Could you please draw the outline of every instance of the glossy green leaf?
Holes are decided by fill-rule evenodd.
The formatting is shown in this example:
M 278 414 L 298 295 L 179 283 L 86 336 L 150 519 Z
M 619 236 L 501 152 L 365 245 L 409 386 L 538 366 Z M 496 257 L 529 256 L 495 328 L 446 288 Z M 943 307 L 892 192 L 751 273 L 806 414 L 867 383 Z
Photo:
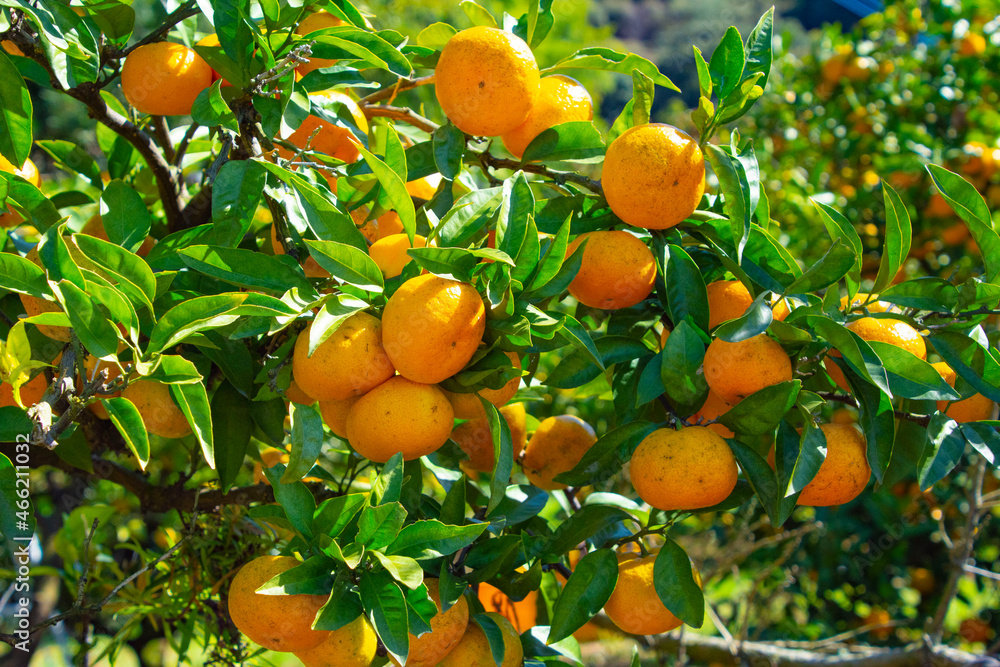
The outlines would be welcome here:
M 752 394 L 719 417 L 719 422 L 734 432 L 749 435 L 761 435 L 772 432 L 788 412 L 794 407 L 802 385 L 799 379 L 766 387 Z
M 665 537 L 665 541 L 654 561 L 653 581 L 656 592 L 661 601 L 676 617 L 692 627 L 700 627 L 705 619 L 704 597 L 701 589 L 695 580 L 691 563 L 687 555 L 681 547 L 669 537 Z
M 679 92 L 679 88 L 667 77 L 660 72 L 654 63 L 642 57 L 632 53 L 624 54 L 606 47 L 588 47 L 579 50 L 570 56 L 564 58 L 545 70 L 544 73 L 566 69 L 593 69 L 609 71 L 630 76 L 633 70 L 638 70 L 652 79 L 655 84 Z
M 599 612 L 610 598 L 618 579 L 618 562 L 614 551 L 610 549 L 600 549 L 586 555 L 580 560 L 556 601 L 553 608 L 549 640 L 555 642 L 570 636 Z
M 602 136 L 592 121 L 573 121 L 555 125 L 543 131 L 534 138 L 524 150 L 521 162 L 526 163 L 541 161 L 564 161 L 583 160 L 603 156 L 606 151 L 606 146 Z
M 148 435 L 142 418 L 134 404 L 126 398 L 118 397 L 100 399 L 111 420 L 138 461 L 141 469 L 145 470 L 150 454 Z

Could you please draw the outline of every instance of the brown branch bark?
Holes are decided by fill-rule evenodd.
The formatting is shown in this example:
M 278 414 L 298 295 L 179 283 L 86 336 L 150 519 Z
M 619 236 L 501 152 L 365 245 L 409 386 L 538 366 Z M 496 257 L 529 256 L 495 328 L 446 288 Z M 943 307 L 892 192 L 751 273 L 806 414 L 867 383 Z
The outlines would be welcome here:
M 493 169 L 503 169 L 518 170 L 543 176 L 561 185 L 572 183 L 582 186 L 597 194 L 603 195 L 603 190 L 600 182 L 582 175 L 571 172 L 561 172 L 553 170 L 543 165 L 527 163 L 523 164 L 514 159 L 498 158 L 486 152 L 480 156 L 481 162 Z
M 433 133 L 439 126 L 435 123 L 417 114 L 410 109 L 403 107 L 399 107 L 384 105 L 367 105 L 361 104 L 360 107 L 367 118 L 380 117 L 384 117 L 402 121 L 429 133 Z
M 433 74 L 415 79 L 403 78 L 399 79 L 394 85 L 382 89 L 362 98 L 359 102 L 360 106 L 369 105 L 386 100 L 391 100 L 400 92 L 428 84 L 433 83 L 434 79 Z

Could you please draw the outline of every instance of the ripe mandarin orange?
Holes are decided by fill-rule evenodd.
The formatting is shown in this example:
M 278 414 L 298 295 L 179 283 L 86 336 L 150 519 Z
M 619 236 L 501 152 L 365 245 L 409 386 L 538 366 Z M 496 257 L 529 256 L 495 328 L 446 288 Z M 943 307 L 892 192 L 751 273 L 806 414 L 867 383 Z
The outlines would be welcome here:
M 499 136 L 516 128 L 523 123 L 534 106 L 539 95 L 540 83 L 538 67 L 529 46 L 521 39 L 513 34 L 496 28 L 477 26 L 459 32 L 452 36 L 443 49 L 435 70 L 435 93 L 442 110 L 452 123 L 467 134 L 483 136 Z
M 834 424 L 825 424 L 820 427 L 826 438 L 827 454 L 816 475 L 802 490 L 797 501 L 797 505 L 812 506 L 827 506 L 844 504 L 856 498 L 865 488 L 869 480 L 871 473 L 866 454 L 866 440 L 859 430 L 850 425 Z
M 455 428 L 450 436 L 469 457 L 468 461 L 462 461 L 460 465 L 471 477 L 476 472 L 491 472 L 495 465 L 492 433 L 488 422 L 484 417 L 467 421 Z M 526 444 L 526 412 L 523 404 L 517 403 L 501 407 L 499 411 L 507 423 L 511 433 L 513 451 L 515 456 L 523 450 Z
M 47 388 L 48 384 L 44 373 L 40 373 L 19 387 L 19 394 L 21 402 L 26 408 L 40 402 Z M 9 407 L 18 405 L 13 394 L 13 386 L 8 382 L 2 382 L 0 385 L 0 407 Z
M 383 311 L 383 346 L 399 374 L 413 381 L 430 384 L 439 382 L 457 373 L 469 362 L 482 340 L 485 329 L 485 308 L 481 297 L 472 285 L 424 273 L 403 283 L 389 299 Z
M 994 410 L 994 402 L 981 394 L 977 393 L 967 398 L 951 403 L 947 401 L 937 401 L 937 409 L 942 411 L 957 422 L 963 423 L 988 420 L 992 418 Z M 949 385 L 954 388 L 957 376 L 955 371 L 945 362 L 937 362 L 932 365 Z
M 763 334 L 733 344 L 716 338 L 709 346 L 704 357 L 704 373 L 707 384 L 721 399 L 733 405 L 760 389 L 792 379 L 792 368 L 789 356 L 780 345 Z
M 496 613 L 487 614 L 499 627 L 503 636 L 504 652 L 503 662 L 499 665 L 494 661 L 489 641 L 484 632 L 476 622 L 468 623 L 465 633 L 456 646 L 438 663 L 438 667 L 520 667 L 524 663 L 523 650 L 518 633 L 506 618 Z
M 342 20 L 325 11 L 319 11 L 306 16 L 299 24 L 295 30 L 295 34 L 303 36 L 315 31 L 345 25 Z M 305 63 L 301 64 L 295 69 L 299 75 L 304 76 L 313 70 L 329 67 L 335 64 L 337 60 L 312 57 Z
M 541 422 L 524 449 L 520 462 L 525 475 L 536 487 L 547 490 L 566 489 L 566 485 L 552 481 L 554 477 L 575 467 L 597 439 L 593 428 L 578 417 L 571 415 L 560 415 L 545 419 Z
M 394 375 L 395 370 L 382 345 L 383 326 L 379 320 L 366 312 L 359 312 L 344 320 L 332 335 L 315 349 L 309 357 L 309 339 L 312 323 L 301 333 L 296 341 L 293 356 L 293 375 L 297 384 L 308 396 L 321 401 L 346 398 L 363 394 L 379 385 Z
M 305 667 L 368 667 L 373 663 L 378 646 L 378 640 L 374 629 L 365 616 L 361 615 L 357 619 L 337 630 L 329 633 L 323 641 L 311 649 L 295 651 L 294 655 L 300 659 Z
M 639 635 L 653 635 L 665 633 L 680 626 L 682 622 L 668 610 L 659 598 L 655 590 L 653 576 L 655 553 L 644 557 L 634 553 L 619 553 L 617 557 L 619 565 L 619 575 L 614 591 L 604 608 L 605 613 L 618 628 L 627 633 Z
M 715 419 L 729 411 L 732 406 L 719 397 L 715 392 L 709 391 L 707 398 L 699 410 L 685 421 L 694 425 L 700 419 L 703 421 L 710 421 Z M 716 423 L 706 426 L 719 435 L 724 438 L 730 438 L 734 437 L 734 433 L 721 423 Z
M 351 408 L 362 397 L 358 396 L 353 396 L 346 399 L 323 401 L 319 401 L 319 408 L 324 422 L 333 433 L 342 439 L 346 439 L 347 429 L 346 431 L 347 418 Z
M 213 70 L 195 51 L 183 45 L 169 42 L 158 42 L 138 47 L 126 57 L 121 74 L 121 88 L 128 102 L 141 113 L 155 115 L 187 115 L 200 92 L 212 84 Z
M 656 430 L 644 439 L 634 451 L 630 464 L 630 475 L 637 494 L 652 507 L 665 510 L 691 510 L 709 507 L 725 500 L 736 486 L 738 475 L 737 464 L 729 446 L 721 436 L 706 427 L 692 426 L 675 431 L 667 428 Z
M 142 418 L 148 432 L 166 438 L 179 438 L 192 434 L 192 429 L 183 413 L 173 400 L 168 385 L 152 380 L 137 380 L 130 383 L 121 394 L 134 404 Z
M 430 620 L 431 632 L 419 636 L 409 635 L 409 653 L 405 667 L 435 667 L 458 643 L 465 633 L 469 620 L 469 608 L 465 597 L 460 597 L 447 611 L 441 612 L 438 579 L 425 578 L 424 582 L 430 597 L 438 607 L 439 613 Z
M 286 398 L 288 401 L 304 405 L 311 405 L 317 401 L 307 394 L 295 383 L 294 379 L 292 379 L 285 393 Z
M 508 151 L 517 158 L 521 158 L 525 150 L 532 140 L 545 130 L 559 124 L 574 121 L 590 121 L 593 117 L 593 104 L 588 91 L 577 81 L 567 76 L 557 75 L 540 79 L 539 96 L 524 122 L 512 130 L 503 134 L 501 138 Z
M 398 276 L 402 273 L 403 269 L 412 259 L 406 252 L 411 248 L 424 248 L 427 240 L 421 235 L 414 235 L 414 241 L 411 246 L 408 236 L 404 232 L 380 237 L 369 249 L 369 254 L 386 279 Z
M 301 564 L 297 559 L 286 556 L 262 556 L 247 563 L 237 572 L 230 585 L 228 603 L 230 617 L 238 629 L 253 642 L 270 650 L 283 651 L 304 651 L 318 646 L 329 636 L 328 632 L 312 630 L 311 626 L 316 614 L 328 598 L 320 595 L 266 595 L 255 592 L 259 587 L 275 576 Z
M 568 290 L 578 301 L 593 308 L 608 309 L 627 308 L 643 301 L 652 291 L 656 275 L 656 264 L 652 253 L 643 241 L 627 232 L 615 230 L 583 233 L 567 246 L 567 257 L 586 240 L 579 271 L 570 284 Z
M 603 166 L 602 183 L 607 201 L 615 215 L 630 225 L 650 229 L 666 229 L 677 225 L 693 213 L 701 199 L 705 186 L 705 171 L 703 154 L 696 141 L 682 131 L 670 125 L 651 123 L 630 128 L 617 137 L 608 148 Z
M 530 591 L 523 600 L 515 601 L 497 588 L 485 582 L 479 585 L 478 598 L 487 613 L 496 613 L 502 616 L 511 623 L 518 633 L 523 633 L 536 625 L 537 615 L 538 591 Z
M 385 462 L 399 451 L 405 460 L 412 460 L 434 452 L 446 442 L 451 432 L 454 418 L 450 402 L 436 386 L 412 381 L 396 375 L 362 396 L 349 410 L 346 426 L 347 438 L 352 447 L 362 456 L 376 462 Z
M 317 151 L 350 164 L 356 161 L 360 155 L 358 148 L 361 143 L 351 130 L 311 114 L 301 124 L 286 140 L 299 148 Z M 345 94 L 334 90 L 315 93 L 311 96 L 314 104 L 319 103 L 329 108 L 329 102 L 337 103 L 346 109 L 357 128 L 362 134 L 367 134 L 369 127 L 366 117 L 355 101 Z M 286 158 L 291 158 L 291 153 L 285 149 L 279 149 L 279 154 Z
M 498 407 L 505 405 L 516 393 L 520 385 L 521 378 L 519 374 L 507 382 L 504 386 L 499 389 L 484 388 L 474 392 L 461 393 L 442 390 L 452 405 L 457 419 L 485 419 L 486 415 L 479 397 L 483 398 Z M 519 372 L 522 368 L 522 364 L 520 358 L 515 352 L 505 350 L 505 355 L 511 360 L 512 364 Z

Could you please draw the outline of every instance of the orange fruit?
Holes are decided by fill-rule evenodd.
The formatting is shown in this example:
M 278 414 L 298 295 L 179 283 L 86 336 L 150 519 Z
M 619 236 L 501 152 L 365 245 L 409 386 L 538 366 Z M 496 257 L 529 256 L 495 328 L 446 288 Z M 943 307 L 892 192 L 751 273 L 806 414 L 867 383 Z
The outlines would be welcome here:
M 255 643 L 267 649 L 279 651 L 303 651 L 314 648 L 326 640 L 330 633 L 310 629 L 315 616 L 327 600 L 327 596 L 315 595 L 267 595 L 256 593 L 257 589 L 273 577 L 301 564 L 297 559 L 286 556 L 262 556 L 247 563 L 237 572 L 230 585 L 228 600 L 228 608 L 231 619 L 239 631 Z
M 34 405 L 40 402 L 47 388 L 48 384 L 44 373 L 40 373 L 21 386 L 19 390 L 19 395 L 22 403 L 26 408 Z M 0 385 L 0 407 L 5 407 L 18 406 L 13 394 L 13 386 L 8 382 L 2 382 Z
M 582 303 L 593 308 L 608 309 L 627 308 L 643 301 L 652 291 L 656 275 L 656 264 L 652 253 L 643 241 L 625 231 L 596 231 L 582 234 L 567 246 L 567 257 L 586 239 L 579 271 L 568 287 L 571 295 Z
M 413 381 L 429 384 L 437 383 L 462 370 L 476 352 L 485 331 L 485 308 L 481 297 L 472 285 L 424 273 L 403 283 L 389 299 L 383 311 L 383 344 L 389 357 L 399 374 Z
M 94 214 L 81 229 L 79 233 L 111 242 L 105 230 L 102 218 L 99 214 Z M 140 246 L 135 252 L 139 257 L 146 257 L 155 245 L 156 241 L 151 235 L 147 235 L 145 239 Z
M 981 55 L 985 53 L 987 47 L 987 43 L 984 36 L 976 33 L 967 32 L 961 39 L 958 48 L 960 55 L 968 57 Z
M 169 42 L 156 42 L 138 47 L 126 57 L 121 74 L 121 88 L 128 102 L 140 113 L 155 115 L 185 115 L 190 114 L 193 103 L 201 91 L 210 86 L 212 82 L 213 70 L 195 51 L 183 45 Z
M 297 384 L 308 396 L 321 401 L 346 398 L 363 394 L 381 384 L 394 375 L 395 370 L 382 345 L 383 325 L 378 319 L 366 312 L 358 312 L 344 320 L 332 335 L 315 349 L 312 355 L 308 355 L 309 339 L 312 323 L 300 334 L 295 344 L 293 356 L 293 375 Z
M 294 379 L 292 379 L 285 393 L 286 398 L 288 401 L 303 405 L 311 405 L 317 401 L 307 394 L 295 383 Z
M 500 136 L 515 129 L 525 121 L 539 96 L 540 82 L 538 67 L 529 46 L 515 34 L 495 28 L 478 26 L 455 33 L 443 48 L 435 70 L 435 93 L 442 110 L 451 122 L 465 133 L 480 136 Z
M 376 462 L 385 462 L 399 451 L 405 460 L 412 460 L 434 452 L 446 442 L 451 432 L 454 418 L 451 406 L 441 391 L 434 385 L 419 383 L 397 376 L 389 379 L 360 398 L 349 410 L 346 425 L 346 435 L 351 446 L 362 456 Z
M 342 439 L 346 439 L 347 429 L 347 420 L 350 410 L 353 406 L 360 398 L 360 396 L 354 396 L 344 399 L 336 399 L 319 402 L 319 408 L 324 422 L 333 433 Z
M 560 415 L 544 419 L 527 444 L 521 457 L 520 463 L 527 478 L 537 487 L 545 490 L 566 489 L 566 485 L 552 481 L 555 476 L 574 468 L 597 439 L 593 427 L 577 417 L 570 415 Z
M 981 394 L 977 393 L 971 397 L 951 403 L 947 401 L 937 401 L 937 409 L 942 411 L 957 422 L 963 423 L 988 420 L 992 418 L 994 410 L 994 402 Z M 932 365 L 949 385 L 954 387 L 956 380 L 956 372 L 945 362 L 937 362 Z
M 343 21 L 325 11 L 319 11 L 306 16 L 295 29 L 295 34 L 303 36 L 315 31 L 345 25 Z M 313 70 L 329 67 L 336 63 L 336 59 L 309 58 L 308 62 L 297 66 L 296 71 L 299 75 L 304 76 Z
M 816 475 L 802 490 L 797 501 L 797 505 L 810 506 L 827 506 L 844 504 L 856 498 L 865 488 L 872 473 L 867 460 L 865 437 L 854 426 L 838 424 L 825 424 L 820 426 L 826 438 L 827 454 Z
M 706 400 L 696 413 L 686 420 L 689 424 L 694 424 L 700 419 L 704 421 L 710 421 L 715 419 L 729 411 L 732 406 L 727 403 L 712 391 L 709 391 Z M 729 429 L 721 423 L 716 423 L 706 426 L 719 435 L 724 438 L 732 438 L 735 434 Z
M 530 591 L 522 601 L 514 601 L 508 596 L 497 588 L 485 582 L 479 585 L 478 598 L 487 613 L 497 613 L 511 623 L 518 633 L 523 633 L 536 625 L 537 617 L 538 591 Z
M 24 57 L 24 53 L 20 49 L 15 43 L 9 40 L 2 40 L 0 43 L 0 49 L 2 49 L 9 55 Z
M 44 313 L 51 312 L 63 312 L 61 306 L 55 302 L 24 294 L 20 294 L 19 296 L 27 316 L 30 317 Z M 39 331 L 50 338 L 63 342 L 69 342 L 71 339 L 71 328 L 67 327 L 39 324 L 37 327 Z
M 619 575 L 614 591 L 604 608 L 605 613 L 618 628 L 627 633 L 639 635 L 653 635 L 665 633 L 680 626 L 682 622 L 668 610 L 659 598 L 655 590 L 653 576 L 655 553 L 644 557 L 634 553 L 619 553 L 617 557 L 619 565 Z
M 207 35 L 196 42 L 196 46 L 215 47 L 220 47 L 221 45 L 217 33 L 212 33 Z M 221 76 L 213 67 L 212 74 L 212 81 L 213 83 L 221 78 Z M 223 79 L 222 86 L 231 86 L 233 85 L 229 82 Z
M 890 318 L 881 318 L 864 317 L 846 324 L 847 328 L 866 341 L 876 341 L 894 345 L 910 352 L 925 361 L 927 356 L 926 346 L 920 333 L 906 322 Z M 828 357 L 824 361 L 824 365 L 830 377 L 839 388 L 845 391 L 850 391 L 846 377 L 840 367 Z M 842 357 L 838 350 L 831 350 L 829 357 Z
M 379 268 L 386 279 L 392 278 L 400 275 L 404 267 L 413 259 L 406 253 L 409 248 L 424 248 L 427 240 L 421 235 L 414 235 L 414 241 L 412 247 L 407 235 L 402 232 L 381 237 L 370 246 L 369 255 Z
M 538 98 L 525 120 L 515 128 L 503 134 L 501 138 L 506 149 L 515 157 L 520 158 L 530 142 L 545 130 L 559 124 L 574 121 L 589 121 L 593 119 L 593 106 L 590 94 L 578 81 L 567 76 L 557 75 L 540 79 Z
M 656 430 L 642 441 L 633 454 L 629 467 L 632 483 L 638 495 L 652 507 L 665 510 L 693 510 L 715 505 L 726 499 L 736 486 L 738 475 L 737 464 L 729 446 L 721 436 L 706 427 L 693 426 L 677 430 L 666 428 Z
M 254 483 L 271 485 L 264 472 L 264 469 L 273 467 L 279 463 L 287 464 L 289 460 L 289 452 L 275 448 L 269 447 L 264 449 L 260 452 L 261 462 L 254 462 L 253 477 Z
M 9 161 L 0 154 L 0 171 L 20 176 L 36 187 L 40 187 L 41 183 L 40 175 L 35 165 L 30 159 L 26 159 L 21 168 L 17 168 Z M 20 212 L 9 206 L 6 212 L 0 214 L 0 227 L 7 228 L 14 227 L 24 222 L 24 218 Z
M 607 201 L 615 215 L 630 225 L 650 229 L 666 229 L 677 225 L 693 213 L 700 201 L 705 189 L 705 170 L 703 154 L 696 141 L 678 128 L 666 124 L 652 123 L 630 128 L 617 137 L 607 149 L 603 167 L 602 184 Z
M 492 433 L 488 422 L 484 417 L 467 421 L 455 428 L 450 436 L 469 457 L 469 461 L 462 461 L 460 465 L 467 473 L 484 472 L 491 472 L 495 465 Z M 525 449 L 526 441 L 526 412 L 523 404 L 517 403 L 501 407 L 499 412 L 506 420 L 511 433 L 513 451 L 515 456 Z
M 316 260 L 311 256 L 307 255 L 304 262 L 299 262 L 302 264 L 305 275 L 309 278 L 329 278 L 330 274 L 327 270 L 322 268 Z M 276 255 L 284 255 L 285 251 L 284 247 L 278 239 L 276 226 L 273 223 L 270 227 L 270 235 L 272 251 Z
M 350 129 L 329 122 L 315 115 L 309 115 L 293 133 L 286 140 L 302 150 L 308 148 L 349 164 L 355 162 L 360 155 L 358 148 L 361 144 L 359 140 Z M 333 90 L 314 93 L 311 97 L 315 103 L 327 100 L 340 104 L 346 109 L 360 132 L 367 134 L 369 129 L 368 122 L 363 112 L 354 100 L 343 93 Z M 293 155 L 281 147 L 278 154 L 287 159 Z
M 441 612 L 438 579 L 425 578 L 424 583 L 430 597 L 438 607 L 439 613 L 430 620 L 431 632 L 417 637 L 412 634 L 409 635 L 409 653 L 405 667 L 435 667 L 459 642 L 465 633 L 469 620 L 468 603 L 463 595 L 447 611 Z
M 504 657 L 500 666 L 494 661 L 489 641 L 480 626 L 475 623 L 468 623 L 466 630 L 458 644 L 438 663 L 438 667 L 519 667 L 524 664 L 523 650 L 518 633 L 510 622 L 500 614 L 490 613 L 486 614 L 499 626 L 503 637 Z
M 443 392 L 451 403 L 457 419 L 485 419 L 486 415 L 479 397 L 483 398 L 498 407 L 505 405 L 516 394 L 522 378 L 518 375 L 510 380 L 500 389 L 483 388 L 476 392 L 451 392 L 442 388 Z M 511 361 L 513 366 L 520 371 L 523 367 L 520 358 L 515 352 L 505 351 L 504 353 Z
M 179 438 L 192 434 L 192 429 L 183 413 L 173 400 L 168 385 L 156 381 L 139 379 L 130 383 L 122 393 L 122 397 L 129 399 L 136 407 L 149 433 L 167 438 Z
M 378 640 L 374 629 L 365 616 L 361 615 L 352 622 L 333 632 L 329 632 L 324 640 L 313 648 L 294 652 L 294 655 L 302 661 L 304 667 L 368 667 L 373 663 L 378 646 Z
M 792 379 L 792 368 L 790 359 L 782 347 L 764 334 L 734 343 L 716 339 L 709 345 L 704 358 L 704 373 L 707 384 L 722 400 L 733 405 L 760 389 Z
M 721 280 L 707 284 L 707 296 L 709 308 L 709 329 L 713 329 L 721 323 L 740 317 L 749 309 L 753 302 L 753 298 L 747 288 L 739 280 Z
M 441 181 L 440 174 L 432 174 L 432 175 L 420 178 L 406 183 L 406 190 L 412 197 L 429 201 L 434 196 Z

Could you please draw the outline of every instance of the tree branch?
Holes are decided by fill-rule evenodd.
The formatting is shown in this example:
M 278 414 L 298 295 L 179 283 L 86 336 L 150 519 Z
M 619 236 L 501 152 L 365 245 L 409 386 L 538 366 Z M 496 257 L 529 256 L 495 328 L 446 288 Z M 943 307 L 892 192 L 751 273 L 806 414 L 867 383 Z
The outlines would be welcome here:
M 543 165 L 529 163 L 523 164 L 517 160 L 495 157 L 487 151 L 480 155 L 480 161 L 491 168 L 496 169 L 503 169 L 518 170 L 543 176 L 563 186 L 569 182 L 582 186 L 597 194 L 603 195 L 603 190 L 600 182 L 576 173 L 555 171 Z
M 161 25 L 139 41 L 124 49 L 114 51 L 109 54 L 110 57 L 115 59 L 124 57 L 139 47 L 161 40 L 172 28 L 185 19 L 199 14 L 200 10 L 197 6 L 196 2 L 191 1 L 185 3 L 166 17 Z
M 373 106 L 361 104 L 360 107 L 367 118 L 378 117 L 384 117 L 402 121 L 429 133 L 433 133 L 439 126 L 435 123 L 417 114 L 408 108 L 383 105 L 377 105 Z
M 433 83 L 434 75 L 429 75 L 415 79 L 405 78 L 400 78 L 395 84 L 364 97 L 359 101 L 359 105 L 364 106 L 387 100 L 391 101 L 400 92 L 428 84 Z

